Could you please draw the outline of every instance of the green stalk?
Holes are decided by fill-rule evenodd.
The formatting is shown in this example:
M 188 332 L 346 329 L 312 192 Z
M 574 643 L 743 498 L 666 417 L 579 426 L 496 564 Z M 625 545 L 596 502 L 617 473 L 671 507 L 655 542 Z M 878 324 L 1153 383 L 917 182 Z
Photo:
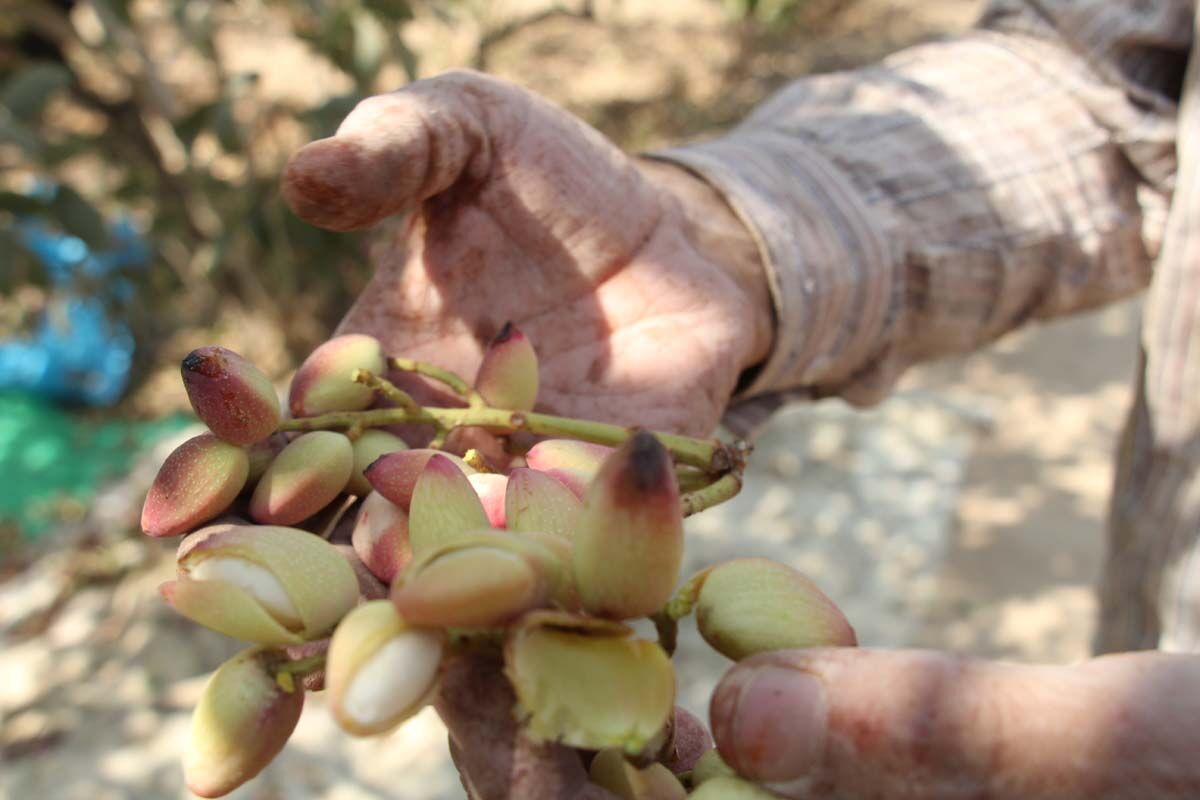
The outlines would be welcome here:
M 724 502 L 737 495 L 742 487 L 743 479 L 739 472 L 729 472 L 702 489 L 681 495 L 681 503 L 685 517 L 698 513 L 706 509 Z
M 394 369 L 422 375 L 442 383 L 466 400 L 470 407 L 483 407 L 485 404 L 482 397 L 461 377 L 450 371 L 429 363 L 401 357 L 391 357 L 388 361 L 389 366 Z
M 600 422 L 581 420 L 546 414 L 480 407 L 456 408 L 424 407 L 419 409 L 394 408 L 333 412 L 305 418 L 285 420 L 279 426 L 279 431 L 305 431 L 331 429 L 348 429 L 356 425 L 365 428 L 418 423 L 432 424 L 443 429 L 466 426 L 481 426 L 506 432 L 527 431 L 539 435 L 568 437 L 616 447 L 630 437 L 637 429 Z M 712 475 L 719 475 L 739 468 L 742 460 L 740 451 L 716 439 L 702 439 L 666 433 L 653 433 L 678 462 L 697 467 Z M 712 490 L 711 485 L 696 495 Z

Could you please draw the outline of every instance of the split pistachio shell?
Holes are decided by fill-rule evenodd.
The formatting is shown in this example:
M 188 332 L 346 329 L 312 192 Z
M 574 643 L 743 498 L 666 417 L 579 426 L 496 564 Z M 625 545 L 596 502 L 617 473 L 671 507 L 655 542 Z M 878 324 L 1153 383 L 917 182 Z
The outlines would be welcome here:
M 539 389 L 537 356 L 528 338 L 511 323 L 506 323 L 486 348 L 475 382 L 475 388 L 490 407 L 519 411 L 531 411 L 534 407 Z
M 854 630 L 836 605 L 807 577 L 784 565 L 762 558 L 735 559 L 712 567 L 703 579 L 695 609 L 697 625 L 702 637 L 715 649 L 733 660 L 741 660 L 757 653 L 781 649 L 856 645 Z
M 505 647 L 505 672 L 513 686 L 527 734 L 539 741 L 555 741 L 574 747 L 589 749 L 619 748 L 630 754 L 639 754 L 663 730 L 672 712 L 675 690 L 674 672 L 667 654 L 653 642 L 630 638 L 627 627 L 555 612 L 536 612 L 526 615 L 518 625 L 511 629 Z
M 547 605 L 555 596 L 564 577 L 563 554 L 558 554 L 532 539 L 519 538 L 485 530 L 468 533 L 421 556 L 399 577 L 393 587 L 392 600 L 402 616 L 414 624 L 447 627 L 492 627 L 505 624 L 526 611 Z
M 386 454 L 375 461 L 364 470 L 365 476 L 374 489 L 407 512 L 410 508 L 414 489 L 417 481 L 432 456 L 439 455 L 450 460 L 465 475 L 473 474 L 475 470 L 459 457 L 434 449 L 414 449 Z
M 509 478 L 505 475 L 493 473 L 477 473 L 468 476 L 468 481 L 477 493 L 486 515 L 491 526 L 499 529 L 506 528 L 506 494 Z
M 340 623 L 331 641 L 326 670 L 326 684 L 330 697 L 330 706 L 339 725 L 354 735 L 372 735 L 387 731 L 414 714 L 429 700 L 436 688 L 443 651 L 443 638 L 441 632 L 413 627 L 386 601 L 373 601 L 359 606 Z
M 409 512 L 409 534 L 413 552 L 419 555 L 466 532 L 489 527 L 488 517 L 479 498 L 467 477 L 450 458 L 440 454 L 435 454 L 428 459 L 414 487 Z
M 210 798 L 224 796 L 257 775 L 282 749 L 295 728 L 303 709 L 304 693 L 298 686 L 289 691 L 281 687 L 267 666 L 269 655 L 260 648 L 252 648 L 237 655 L 221 666 L 208 681 L 192 717 L 190 738 L 184 757 L 184 776 L 188 788 L 197 795 Z
M 623 800 L 685 800 L 686 792 L 674 775 L 661 763 L 652 763 L 643 768 L 639 768 L 629 763 L 619 749 L 606 749 L 597 754 L 593 759 L 589 769 L 590 780 Z
M 412 558 L 408 529 L 408 515 L 402 510 L 377 492 L 370 492 L 365 498 L 359 511 L 351 537 L 351 542 L 355 551 L 366 566 L 378 579 L 386 583 L 391 583 L 399 571 L 405 567 Z
M 596 615 L 619 619 L 636 618 L 653 614 L 665 606 L 678 579 L 683 553 L 683 528 L 680 501 L 671 458 L 661 443 L 651 434 L 642 430 L 633 436 L 606 461 L 588 491 L 574 544 L 574 577 L 583 608 Z
M 347 488 L 348 492 L 360 496 L 366 496 L 371 490 L 371 486 L 364 473 L 367 468 L 382 456 L 394 452 L 406 450 L 408 446 L 401 438 L 387 431 L 376 429 L 367 429 L 353 443 L 353 469 Z
M 353 569 L 332 545 L 309 533 L 295 529 L 270 526 L 219 525 L 196 533 L 181 545 L 178 557 L 178 579 L 160 586 L 161 593 L 177 611 L 201 625 L 236 638 L 268 645 L 293 645 L 322 636 L 356 604 L 360 590 Z
M 547 439 L 533 446 L 525 456 L 527 466 L 545 473 L 559 481 L 582 499 L 604 461 L 613 453 L 613 448 L 602 445 L 570 439 Z
M 570 540 L 574 537 L 583 509 L 581 501 L 563 484 L 546 473 L 527 468 L 515 468 L 508 477 L 505 498 L 505 523 L 509 530 L 524 532 L 535 531 L 558 535 Z
M 324 343 L 311 353 L 298 370 L 290 386 L 289 407 L 293 417 L 305 417 L 333 411 L 356 411 L 369 407 L 374 399 L 374 390 L 353 380 L 354 371 L 363 370 L 382 376 L 386 366 L 381 344 L 375 337 L 358 334 L 337 336 Z
M 250 501 L 250 516 L 257 521 L 265 524 L 292 525 L 310 517 L 332 502 L 347 485 L 353 466 L 353 451 L 349 439 L 342 434 L 328 431 L 313 431 L 302 435 L 288 444 L 271 463 L 257 485 Z
M 189 353 L 181 362 L 181 376 L 191 404 L 197 415 L 219 438 L 237 445 L 247 445 L 266 439 L 278 425 L 281 417 L 279 399 L 269 379 L 256 367 L 237 353 L 222 347 L 203 347 Z
M 201 434 L 183 443 L 167 457 L 150 488 L 143 507 L 141 525 L 144 532 L 155 537 L 179 535 L 188 531 L 216 517 L 228 508 L 245 484 L 249 469 L 249 461 L 243 449 L 220 439 L 212 434 Z

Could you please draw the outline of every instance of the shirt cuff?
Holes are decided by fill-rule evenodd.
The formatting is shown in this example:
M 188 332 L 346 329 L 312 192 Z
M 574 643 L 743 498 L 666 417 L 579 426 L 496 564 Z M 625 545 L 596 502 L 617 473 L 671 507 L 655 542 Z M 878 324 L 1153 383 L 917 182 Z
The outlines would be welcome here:
M 886 229 L 846 173 L 794 134 L 761 129 L 737 131 L 727 138 L 652 153 L 652 157 L 680 164 L 714 185 L 755 238 L 765 266 L 776 315 L 776 332 L 770 355 L 735 402 L 763 395 L 798 394 L 817 397 L 842 392 L 858 373 L 865 372 L 884 346 L 886 331 L 896 323 L 903 292 Z M 847 397 L 854 402 L 872 402 L 876 397 Z

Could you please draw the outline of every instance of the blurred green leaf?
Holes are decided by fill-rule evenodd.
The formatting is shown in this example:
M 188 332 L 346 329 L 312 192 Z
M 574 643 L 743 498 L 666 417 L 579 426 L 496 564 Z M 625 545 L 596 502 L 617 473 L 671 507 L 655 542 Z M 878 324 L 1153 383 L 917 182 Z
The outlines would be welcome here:
M 54 198 L 49 205 L 48 210 L 55 220 L 59 222 L 65 230 L 93 246 L 101 246 L 108 240 L 107 230 L 101 215 L 92 205 L 70 186 L 63 184 L 57 187 Z
M 45 204 L 37 198 L 24 194 L 4 191 L 0 191 L 0 209 L 16 214 L 35 214 L 44 210 Z
M 413 18 L 413 11 L 410 3 L 406 0 L 363 0 L 363 6 L 386 20 L 396 23 L 407 22 Z
M 213 111 L 211 124 L 221 146 L 230 153 L 235 153 L 241 150 L 243 142 L 241 128 L 235 117 L 231 101 L 225 100 L 217 104 Z
M 70 73 L 64 65 L 51 63 L 34 63 L 23 68 L 14 74 L 0 90 L 0 101 L 17 119 L 28 120 L 36 118 L 53 95 L 71 83 Z
M 8 141 L 17 145 L 27 153 L 36 157 L 41 153 L 42 148 L 40 140 L 30 129 L 11 116 L 5 119 L 4 109 L 0 108 L 0 141 Z
M 377 75 L 382 64 L 387 46 L 387 34 L 380 22 L 372 15 L 359 9 L 353 15 L 353 43 L 352 58 L 355 76 L 360 86 L 367 86 Z
M 416 53 L 401 39 L 397 36 L 394 40 L 393 44 L 393 48 L 402 65 L 409 80 L 414 81 L 419 78 L 419 62 Z
M 174 124 L 176 134 L 186 147 L 191 147 L 197 136 L 207 128 L 218 104 L 213 102 L 203 104 L 195 108 Z

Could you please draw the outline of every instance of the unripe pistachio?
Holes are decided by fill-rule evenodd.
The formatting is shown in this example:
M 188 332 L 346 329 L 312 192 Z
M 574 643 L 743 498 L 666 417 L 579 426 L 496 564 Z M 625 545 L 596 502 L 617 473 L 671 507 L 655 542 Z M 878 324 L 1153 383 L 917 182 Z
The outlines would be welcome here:
M 324 343 L 311 353 L 298 370 L 291 383 L 289 397 L 289 408 L 294 417 L 306 417 L 332 411 L 356 411 L 369 407 L 374 400 L 374 390 L 353 380 L 352 374 L 359 369 L 381 376 L 386 367 L 381 343 L 373 337 L 360 334 L 350 334 L 336 337 Z
M 523 411 L 533 411 L 538 392 L 538 365 L 536 353 L 527 337 L 509 321 L 486 347 L 475 382 L 475 388 L 488 404 L 495 408 Z
M 209 346 L 194 350 L 183 359 L 181 365 L 182 379 L 192 406 L 198 417 L 221 439 L 239 445 L 248 445 L 266 438 L 278 426 L 281 416 L 279 399 L 270 381 L 258 368 L 238 354 L 225 348 Z
M 443 649 L 443 638 L 440 632 L 414 627 L 401 617 L 389 602 L 382 600 L 361 604 L 342 620 L 332 638 L 326 668 L 326 685 L 331 709 L 339 725 L 352 734 L 362 736 L 381 733 L 392 728 L 418 711 L 432 696 L 436 688 Z
M 506 528 L 506 494 L 509 478 L 505 475 L 493 473 L 476 473 L 468 476 L 468 480 L 478 495 L 490 525 L 498 529 Z
M 679 574 L 683 550 L 682 511 L 671 458 L 661 443 L 650 433 L 643 431 L 636 433 L 606 461 L 588 491 L 574 544 L 574 576 L 582 604 L 590 613 L 616 619 L 634 618 L 649 615 L 661 609 L 668 601 Z
M 367 495 L 372 488 L 364 473 L 367 468 L 382 456 L 394 452 L 407 450 L 407 445 L 401 438 L 387 431 L 378 429 L 367 429 L 353 443 L 353 468 L 346 491 L 361 497 Z
M 304 693 L 298 686 L 287 691 L 278 683 L 269 668 L 270 655 L 261 648 L 251 648 L 240 653 L 222 665 L 210 678 L 193 713 L 190 738 L 184 757 L 184 776 L 188 788 L 197 795 L 210 798 L 223 796 L 257 775 L 281 750 L 296 727 L 303 707 Z
M 417 481 L 429 460 L 433 455 L 440 455 L 455 464 L 464 475 L 474 474 L 475 470 L 459 457 L 442 451 L 430 449 L 413 449 L 386 454 L 369 465 L 364 471 L 365 476 L 374 489 L 407 512 L 410 508 L 414 489 Z
M 628 762 L 620 750 L 612 748 L 603 750 L 594 757 L 589 768 L 589 777 L 592 782 L 612 793 L 623 800 L 685 800 L 687 793 L 672 773 L 661 763 L 652 763 L 643 768 L 639 768 Z
M 480 500 L 468 478 L 456 464 L 444 455 L 435 453 L 426 463 L 414 486 L 409 512 L 409 534 L 413 553 L 419 555 L 466 532 L 489 527 L 489 520 Z
M 297 529 L 268 526 L 219 525 L 198 531 L 182 542 L 177 556 L 178 578 L 159 587 L 164 597 L 179 613 L 206 627 L 232 637 L 267 645 L 291 645 L 318 638 L 327 632 L 359 599 L 359 585 L 352 568 L 334 547 L 318 537 Z
M 275 458 L 288 445 L 288 438 L 282 433 L 275 433 L 266 438 L 245 447 L 249 463 L 249 470 L 247 478 L 247 485 L 255 485 Z
M 167 457 L 151 485 L 144 504 L 141 519 L 141 527 L 146 534 L 159 537 L 181 534 L 220 515 L 234 500 L 245 484 L 249 469 L 247 454 L 241 448 L 206 433 L 187 440 Z
M 702 579 L 695 610 L 698 628 L 703 638 L 715 649 L 733 660 L 740 660 L 760 652 L 782 649 L 856 645 L 854 630 L 836 605 L 807 577 L 787 566 L 762 558 L 744 558 L 726 562 L 710 568 Z
M 408 515 L 376 491 L 366 495 L 359 511 L 351 537 L 352 546 L 368 569 L 382 582 L 391 583 L 398 572 L 408 564 L 412 557 L 408 531 Z
M 489 529 L 464 533 L 454 540 L 420 556 L 393 584 L 392 601 L 402 616 L 414 624 L 447 627 L 493 627 L 503 625 L 526 611 L 547 605 L 559 589 L 565 570 L 563 556 L 531 538 L 506 536 Z
M 302 435 L 288 444 L 271 463 L 257 485 L 251 498 L 249 513 L 256 522 L 291 526 L 315 514 L 335 499 L 348 483 L 353 465 L 353 450 L 348 438 L 342 434 L 329 431 L 313 431 Z
M 516 468 L 510 473 L 506 489 L 505 504 L 506 527 L 511 530 L 524 532 L 536 531 L 558 535 L 573 540 L 583 509 L 582 503 L 566 486 L 543 472 L 527 468 Z
M 505 673 L 514 689 L 525 732 L 535 740 L 557 742 L 584 749 L 620 748 L 631 756 L 643 752 L 649 742 L 657 737 L 672 715 L 676 679 L 669 658 L 655 642 L 630 638 L 631 629 L 617 623 L 550 611 L 528 613 L 509 632 L 505 647 Z
M 698 786 L 714 778 L 723 777 L 736 777 L 736 773 L 721 758 L 718 750 L 714 747 L 705 752 L 697 761 L 692 769 L 692 785 Z
M 547 439 L 535 445 L 527 452 L 525 459 L 528 467 L 544 472 L 559 481 L 582 499 L 604 461 L 613 453 L 613 448 L 602 445 L 570 439 Z
M 701 784 L 688 796 L 693 800 L 749 800 L 778 800 L 778 796 L 747 781 L 732 775 L 714 777 Z

